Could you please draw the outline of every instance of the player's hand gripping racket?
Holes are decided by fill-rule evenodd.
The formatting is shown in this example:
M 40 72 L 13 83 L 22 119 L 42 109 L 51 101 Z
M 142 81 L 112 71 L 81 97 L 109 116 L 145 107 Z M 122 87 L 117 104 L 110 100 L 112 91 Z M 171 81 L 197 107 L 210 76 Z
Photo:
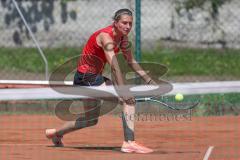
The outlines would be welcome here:
M 195 107 L 199 104 L 200 98 L 198 95 L 188 95 L 184 96 L 184 99 L 180 100 L 176 100 L 175 96 L 166 96 L 152 97 L 136 98 L 136 102 L 154 102 L 169 108 L 175 110 L 186 110 L 191 109 Z

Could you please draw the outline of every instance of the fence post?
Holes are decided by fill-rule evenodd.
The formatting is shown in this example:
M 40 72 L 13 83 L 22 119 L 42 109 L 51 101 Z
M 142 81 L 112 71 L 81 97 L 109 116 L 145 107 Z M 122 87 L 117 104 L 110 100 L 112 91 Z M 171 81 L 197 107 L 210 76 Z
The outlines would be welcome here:
M 135 17 L 136 15 L 135 28 L 135 34 L 136 32 L 135 39 L 135 57 L 138 62 L 142 61 L 141 60 L 141 0 L 135 0 L 135 8 L 136 12 Z

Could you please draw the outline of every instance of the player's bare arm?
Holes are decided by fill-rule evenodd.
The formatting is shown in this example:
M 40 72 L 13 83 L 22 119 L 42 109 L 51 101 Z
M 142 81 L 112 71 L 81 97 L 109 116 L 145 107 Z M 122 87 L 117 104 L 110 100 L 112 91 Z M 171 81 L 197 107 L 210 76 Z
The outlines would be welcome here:
M 113 49 L 109 49 L 105 46 L 108 46 L 112 48 L 114 48 L 114 46 L 109 46 L 115 44 L 113 40 L 109 35 L 110 34 L 105 33 L 101 33 L 97 38 L 97 42 L 104 50 L 107 61 L 109 64 L 110 65 L 113 76 L 113 78 L 115 78 L 114 84 L 119 86 L 123 86 L 124 85 L 124 81 L 122 75 L 121 69 L 120 69 L 118 61 L 114 52 Z M 126 103 L 131 104 L 135 104 L 135 99 L 131 96 L 129 97 L 128 95 L 127 97 L 123 96 L 122 97 L 123 99 Z
M 129 41 L 127 36 L 125 36 L 122 41 L 121 46 L 120 44 L 121 48 L 121 49 L 123 53 L 124 57 L 128 63 L 129 66 L 140 76 L 141 76 L 144 81 L 148 84 L 156 84 L 154 80 L 153 81 L 149 75 L 147 75 L 147 74 L 138 63 L 132 55 L 131 48 L 129 46 Z
M 115 81 L 117 82 L 113 82 L 117 85 L 124 85 L 124 84 L 121 71 L 116 57 L 114 52 L 113 49 L 108 49 L 110 48 L 114 48 L 114 42 L 110 36 L 109 34 L 105 33 L 100 33 L 98 37 L 97 38 L 97 42 L 100 47 L 102 47 L 105 53 L 106 58 L 111 68 L 113 76 L 115 77 Z

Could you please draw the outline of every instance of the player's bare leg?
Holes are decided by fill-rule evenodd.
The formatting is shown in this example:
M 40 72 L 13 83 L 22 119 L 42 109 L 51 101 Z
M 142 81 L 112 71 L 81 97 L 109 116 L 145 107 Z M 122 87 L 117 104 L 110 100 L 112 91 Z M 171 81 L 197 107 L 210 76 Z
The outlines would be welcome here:
M 96 105 L 90 105 L 92 106 L 87 105 L 90 103 L 85 103 L 84 105 L 84 109 L 87 113 L 87 111 L 92 111 L 90 112 L 85 114 L 85 117 L 80 117 L 75 121 L 69 121 L 60 127 L 56 129 L 47 129 L 46 132 L 46 137 L 52 140 L 53 143 L 55 147 L 63 147 L 62 139 L 64 135 L 77 130 L 88 127 L 96 125 L 98 122 L 100 108 L 95 106 L 97 105 L 98 102 L 96 101 L 94 102 Z
M 80 117 L 75 121 L 69 121 L 60 127 L 55 129 L 47 129 L 45 134 L 47 138 L 51 139 L 55 147 L 63 147 L 62 139 L 64 135 L 80 129 L 96 125 L 98 123 L 98 119 L 100 111 L 100 107 L 95 107 L 98 105 L 98 101 L 95 101 L 95 104 L 90 105 L 89 107 L 88 103 L 89 104 L 88 102 L 84 103 L 84 108 L 85 112 L 90 111 L 90 110 L 92 111 L 87 113 L 86 112 L 85 117 Z M 112 81 L 106 81 L 108 82 L 104 82 L 101 86 L 105 86 L 113 84 L 110 82 Z
M 125 139 L 122 146 L 121 151 L 125 153 L 133 153 L 131 152 L 140 153 L 149 153 L 153 152 L 153 150 L 149 148 L 143 146 L 138 143 L 135 142 L 134 135 L 134 130 L 135 112 L 135 107 L 134 105 L 130 105 L 125 103 L 123 103 L 123 111 L 122 118 L 124 133 L 124 139 Z
M 129 153 L 135 152 L 136 153 L 149 153 L 153 152 L 153 150 L 137 143 L 135 142 L 134 135 L 134 131 L 135 111 L 135 105 L 130 105 L 124 102 L 123 101 L 123 106 L 122 119 L 124 134 L 124 141 L 121 150 L 122 152 Z M 63 135 L 83 128 L 92 126 L 97 124 L 98 120 L 99 110 L 96 110 L 95 114 L 91 114 L 87 117 L 91 117 L 92 121 L 84 121 L 84 119 L 82 119 L 78 121 L 71 121 L 66 123 L 61 127 L 57 129 L 47 129 L 46 132 L 46 136 L 51 139 L 55 146 L 60 147 L 64 146 L 61 140 L 62 140 Z M 107 82 L 100 85 L 102 86 L 111 85 L 111 82 Z M 88 110 L 92 108 L 90 108 L 85 108 L 85 110 Z

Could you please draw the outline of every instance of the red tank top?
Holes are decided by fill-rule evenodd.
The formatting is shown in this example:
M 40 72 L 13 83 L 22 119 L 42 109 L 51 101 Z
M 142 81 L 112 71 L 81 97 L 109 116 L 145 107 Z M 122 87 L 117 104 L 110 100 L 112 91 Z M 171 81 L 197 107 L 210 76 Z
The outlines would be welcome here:
M 96 39 L 96 38 L 99 34 L 103 32 L 108 33 L 113 39 L 113 26 L 111 25 L 107 27 L 99 30 L 92 34 L 84 47 L 79 61 L 78 64 L 77 70 L 82 73 L 90 73 L 101 74 L 107 61 L 105 55 L 104 51 L 102 47 L 98 46 Z M 114 50 L 114 51 L 116 55 L 119 51 L 119 48 L 115 45 Z

